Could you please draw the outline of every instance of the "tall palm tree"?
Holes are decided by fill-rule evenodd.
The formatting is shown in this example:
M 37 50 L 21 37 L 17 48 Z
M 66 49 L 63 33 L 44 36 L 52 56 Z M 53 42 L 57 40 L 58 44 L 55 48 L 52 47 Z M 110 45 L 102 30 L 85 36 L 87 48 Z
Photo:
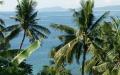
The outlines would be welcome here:
M 22 50 L 24 49 L 13 49 L 9 50 L 10 47 L 7 46 L 10 45 L 9 41 L 13 39 L 17 36 L 20 31 L 20 27 L 18 25 L 14 25 L 7 27 L 4 26 L 5 24 L 3 20 L 1 18 L 0 20 L 0 75 L 9 75 L 7 74 L 11 75 L 15 75 L 13 74 L 18 75 L 24 75 L 31 74 L 32 72 L 31 65 L 29 65 L 24 62 L 23 62 L 27 57 L 31 55 L 31 53 L 32 53 L 40 46 L 40 42 L 38 41 L 34 42 L 29 48 Z M 7 36 L 6 34 L 7 31 Z
M 82 70 L 81 74 L 84 75 L 84 69 L 86 57 L 86 53 L 90 51 L 89 46 L 90 48 L 90 45 L 94 43 L 95 39 L 94 35 L 93 37 L 92 35 L 93 31 L 103 20 L 107 16 L 109 12 L 106 12 L 95 21 L 95 18 L 93 13 L 94 1 L 92 0 L 87 0 L 86 2 L 83 0 L 82 0 L 81 5 L 82 8 L 81 9 L 76 11 L 77 10 L 74 10 L 74 14 L 73 15 L 75 19 L 75 21 L 78 27 L 79 28 L 75 29 L 71 27 L 64 25 L 59 24 L 55 24 L 51 25 L 52 27 L 62 31 L 66 32 L 67 34 L 60 36 L 59 39 L 62 40 L 63 43 L 61 44 L 52 51 L 52 53 L 56 61 L 57 65 L 62 64 L 65 62 L 71 63 L 74 56 L 75 55 L 78 62 L 81 54 L 82 52 L 83 56 L 82 65 Z
M 21 49 L 26 36 L 29 37 L 30 41 L 32 41 L 32 42 L 36 40 L 39 40 L 41 36 L 41 38 L 46 38 L 46 35 L 50 33 L 50 31 L 46 28 L 40 25 L 38 25 L 37 21 L 40 19 L 37 19 L 37 13 L 39 12 L 35 11 L 36 2 L 32 0 L 22 0 L 20 1 L 18 0 L 17 10 L 16 13 L 16 17 L 13 18 L 20 24 L 18 24 L 20 28 L 21 29 L 22 29 L 24 33 L 23 38 L 21 43 L 20 48 Z
M 86 65 L 87 69 L 92 69 L 92 67 L 94 71 L 97 71 L 97 74 L 100 73 L 100 75 L 102 74 L 103 75 L 118 75 L 120 74 L 119 67 L 120 63 L 119 65 L 120 61 L 119 62 L 120 57 L 120 42 L 119 44 L 120 40 L 120 28 L 119 30 L 120 24 L 120 19 L 118 18 L 113 18 L 112 16 L 112 21 L 110 22 L 106 22 L 102 25 L 98 27 L 100 28 L 97 30 L 96 31 L 97 34 L 95 35 L 103 40 L 99 43 L 102 43 L 102 45 L 99 44 L 99 47 L 102 47 L 98 49 L 97 50 L 93 49 L 95 47 L 92 47 L 93 52 L 92 50 L 93 54 L 94 52 L 92 59 L 93 57 L 92 61 L 88 60 L 90 61 L 87 61 Z

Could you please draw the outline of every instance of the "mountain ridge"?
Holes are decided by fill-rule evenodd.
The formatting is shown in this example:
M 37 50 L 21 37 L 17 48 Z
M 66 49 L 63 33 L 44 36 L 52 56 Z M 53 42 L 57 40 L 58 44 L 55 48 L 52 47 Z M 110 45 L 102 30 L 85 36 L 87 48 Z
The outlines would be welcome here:
M 40 8 L 39 11 L 42 12 L 63 12 L 70 11 L 70 10 L 65 8 L 59 7 L 48 7 L 46 8 Z M 113 5 L 115 6 L 110 6 L 98 7 L 94 8 L 94 10 L 98 10 L 102 11 L 103 10 L 108 11 L 112 11 L 117 10 L 115 11 L 120 11 L 120 5 Z

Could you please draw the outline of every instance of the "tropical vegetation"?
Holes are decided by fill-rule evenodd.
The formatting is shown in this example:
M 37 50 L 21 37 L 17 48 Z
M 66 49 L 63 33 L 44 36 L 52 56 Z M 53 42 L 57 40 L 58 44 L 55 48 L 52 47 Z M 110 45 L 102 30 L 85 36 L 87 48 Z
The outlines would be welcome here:
M 109 12 L 107 11 L 102 14 L 99 18 L 96 18 L 94 14 L 94 0 L 81 0 L 81 8 L 77 9 L 78 10 L 73 10 L 73 19 L 76 25 L 75 26 L 71 26 L 62 24 L 54 24 L 54 23 L 49 26 L 57 30 L 64 33 L 63 34 L 56 37 L 62 42 L 52 49 L 50 54 L 50 58 L 53 59 L 52 64 L 47 65 L 42 67 L 44 68 L 36 75 L 72 75 L 71 71 L 67 66 L 74 63 L 74 59 L 80 67 L 80 71 L 81 75 L 120 75 L 120 18 L 116 17 L 109 16 Z M 47 37 L 48 33 L 49 35 L 50 33 L 49 29 L 43 26 L 38 23 L 39 18 L 37 17 L 38 11 L 35 11 L 35 6 L 38 4 L 33 0 L 16 0 L 18 1 L 18 5 L 16 7 L 16 13 L 15 17 L 11 17 L 16 21 L 16 24 L 7 26 L 6 28 L 6 22 L 5 24 L 4 20 L 0 19 L 0 75 L 32 75 L 32 65 L 28 64 L 27 64 L 25 60 L 35 51 L 41 46 L 41 43 L 43 39 Z M 15 39 L 21 32 L 23 35 L 21 43 L 19 48 L 12 49 L 11 45 L 11 40 Z M 26 36 L 30 41 L 30 46 L 26 48 L 24 48 L 23 44 L 25 40 Z M 0 1 L 0 5 L 4 2 Z
M 28 75 L 32 74 L 32 69 L 31 65 L 27 64 L 24 60 L 29 57 L 32 53 L 40 47 L 40 42 L 42 41 L 43 37 L 41 37 L 42 33 L 41 34 L 41 35 L 36 34 L 41 32 L 37 30 L 36 29 L 38 28 L 42 30 L 44 32 L 49 33 L 49 30 L 47 28 L 37 25 L 36 16 L 37 16 L 37 12 L 34 13 L 34 1 L 30 0 L 21 0 L 23 1 L 18 1 L 17 9 L 18 9 L 16 15 L 17 13 L 17 17 L 14 17 L 15 20 L 20 22 L 18 23 L 20 24 L 11 25 L 7 27 L 5 27 L 5 23 L 1 18 L 0 21 L 0 75 Z M 34 35 L 29 32 L 29 36 L 31 36 L 30 38 L 32 42 L 31 43 L 30 47 L 29 47 L 25 49 L 21 49 L 22 47 L 23 41 L 24 43 L 25 35 L 20 46 L 20 50 L 19 48 L 13 49 L 11 48 L 10 43 L 11 40 L 17 37 L 17 36 L 20 32 L 22 28 L 26 27 L 29 29 L 26 29 L 24 33 L 27 35 L 28 35 L 26 31 L 28 31 L 34 24 L 34 27 L 37 26 L 34 30 L 35 30 L 37 31 L 33 33 L 38 36 L 33 36 Z M 21 15 L 21 13 L 25 12 L 23 13 L 26 13 Z M 31 20 L 26 20 L 29 19 Z M 36 40 L 35 37 L 37 38 Z M 29 8 L 29 12 L 28 10 Z M 28 11 L 25 11 L 26 10 Z M 34 38 L 34 41 L 33 39 Z
M 96 20 L 95 19 L 95 15 L 94 17 L 93 10 L 94 4 L 93 0 L 89 0 L 85 2 L 85 1 L 82 0 L 81 4 L 82 8 L 81 9 L 76 11 L 75 9 L 74 11 L 74 15 L 73 13 L 74 21 L 75 21 L 78 28 L 69 27 L 68 25 L 56 24 L 51 25 L 51 27 L 52 27 L 59 30 L 66 32 L 66 34 L 64 35 L 60 35 L 59 38 L 63 43 L 53 49 L 55 50 L 50 54 L 52 54 L 54 59 L 55 59 L 57 65 L 60 65 L 65 63 L 69 63 L 71 64 L 73 60 L 74 56 L 75 56 L 77 62 L 79 63 L 80 56 L 83 55 L 82 64 L 82 70 L 81 75 L 85 75 L 84 72 L 85 65 L 86 59 L 86 54 L 90 55 L 89 54 L 90 51 L 91 53 L 91 48 L 89 47 L 93 46 L 97 46 L 96 44 L 97 40 L 101 40 L 95 35 L 93 35 L 95 31 L 94 31 L 107 16 L 109 13 L 110 12 L 106 12 Z

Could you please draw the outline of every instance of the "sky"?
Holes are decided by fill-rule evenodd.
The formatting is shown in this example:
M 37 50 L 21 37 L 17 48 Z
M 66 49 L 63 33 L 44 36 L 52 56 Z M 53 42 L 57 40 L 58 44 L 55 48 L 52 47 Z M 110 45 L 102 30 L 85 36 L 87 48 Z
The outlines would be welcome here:
M 51 7 L 55 7 L 70 8 L 78 8 L 80 5 L 80 0 L 36 0 L 37 2 L 37 9 Z M 3 5 L 0 5 L 0 11 L 11 11 L 15 10 L 15 6 L 17 5 L 17 0 L 2 0 L 4 1 Z M 120 0 L 95 0 L 95 7 L 107 6 L 112 5 L 120 5 Z

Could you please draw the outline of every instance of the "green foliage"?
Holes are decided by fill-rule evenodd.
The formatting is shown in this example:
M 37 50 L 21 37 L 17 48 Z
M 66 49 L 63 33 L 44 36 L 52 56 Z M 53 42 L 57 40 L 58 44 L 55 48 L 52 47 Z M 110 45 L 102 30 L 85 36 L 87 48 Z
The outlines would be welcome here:
M 31 65 L 29 65 L 23 62 L 26 58 L 27 60 L 27 56 L 28 58 L 34 51 L 38 49 L 40 45 L 40 41 L 35 41 L 37 42 L 34 42 L 31 46 L 26 49 L 20 50 L 21 49 L 6 50 L 1 50 L 0 53 L 0 58 L 1 56 L 0 61 L 0 74 L 3 75 L 9 75 L 7 74 L 12 75 L 14 74 L 19 75 L 27 75 L 32 73 Z
M 44 66 L 42 71 L 41 72 L 41 73 L 36 74 L 39 75 L 72 75 L 69 70 L 67 70 L 63 67 L 62 66 L 60 67 L 59 68 L 52 65 L 50 66 Z
M 83 56 L 82 59 L 82 75 L 84 75 L 84 72 L 94 75 L 120 75 L 120 19 L 117 17 L 111 17 L 112 21 L 108 22 L 107 23 L 104 19 L 108 16 L 109 12 L 106 12 L 102 15 L 96 20 L 94 15 L 93 13 L 94 1 L 92 0 L 82 0 L 81 3 L 81 8 L 78 10 L 74 10 L 74 15 L 73 13 L 74 20 L 77 26 L 77 28 L 76 29 L 67 25 L 57 24 L 52 24 L 51 27 L 58 30 L 62 31 L 65 33 L 62 35 L 58 36 L 58 38 L 62 43 L 60 44 L 51 51 L 51 57 L 55 59 L 55 63 L 50 66 L 44 66 L 43 69 L 38 75 L 71 75 L 70 71 L 66 69 L 64 65 L 67 63 L 72 64 L 75 57 L 77 63 L 79 63 L 81 55 Z M 32 0 L 18 0 L 18 4 L 16 8 L 16 15 L 17 16 L 13 17 L 18 23 L 18 24 L 7 27 L 5 27 L 5 23 L 1 18 L 0 21 L 0 75 L 30 75 L 32 72 L 31 65 L 25 63 L 24 60 L 28 58 L 40 45 L 40 42 L 42 38 L 46 38 L 47 36 L 50 32 L 47 28 L 40 25 L 38 25 L 37 13 L 39 12 L 35 11 L 36 2 Z M 20 46 L 20 49 L 10 49 L 10 41 L 16 37 L 22 30 L 24 33 L 23 39 Z M 31 46 L 26 49 L 21 49 L 26 36 L 29 38 L 32 43 Z M 90 59 L 86 58 L 87 53 L 88 55 L 92 54 Z M 2 3 L 1 1 L 0 4 Z
M 31 16 L 31 20 L 29 20 L 30 21 L 26 23 L 25 21 L 28 21 L 26 20 L 25 20 L 18 24 L 13 25 L 6 27 L 5 28 L 5 24 L 3 20 L 1 18 L 0 21 L 0 75 L 31 75 L 32 73 L 32 69 L 31 65 L 27 64 L 26 64 L 25 60 L 36 50 L 38 49 L 40 45 L 40 40 L 41 42 L 40 38 L 38 41 L 36 38 L 35 42 L 34 40 L 31 46 L 26 49 L 12 49 L 10 46 L 10 41 L 14 39 L 16 36 L 17 38 L 17 36 L 22 29 L 21 25 L 22 25 L 23 22 L 25 22 L 26 25 L 27 24 L 29 23 L 29 25 L 33 24 L 35 28 L 37 23 L 37 21 L 33 21 L 38 19 L 33 18 L 37 16 L 37 12 L 34 13 L 32 10 L 30 10 L 29 16 Z M 33 8 L 32 3 L 34 4 L 32 0 L 27 1 L 25 0 L 20 1 L 23 2 L 21 1 L 29 2 L 31 3 L 27 4 L 25 4 L 25 9 L 27 5 L 28 5 L 28 8 L 33 9 L 31 8 Z M 41 27 L 42 32 L 44 29 L 44 31 L 47 35 L 47 31 L 49 33 L 47 28 L 42 27 L 43 26 L 37 26 L 40 30 L 40 27 Z M 23 14 L 21 19 L 26 19 L 24 18 L 22 17 L 26 17 L 26 14 L 25 16 L 23 12 L 20 14 Z M 31 26 L 27 27 L 30 28 L 30 27 Z M 30 9 L 28 9 L 26 9 L 28 10 Z
M 92 67 L 88 67 L 86 68 L 91 68 L 92 70 L 104 75 L 119 75 L 119 59 L 120 59 L 119 57 L 120 53 L 119 55 L 120 51 L 119 53 L 120 50 L 119 49 L 120 45 L 119 40 L 120 36 L 118 35 L 120 35 L 119 24 L 119 19 L 117 18 L 113 18 L 112 16 L 112 21 L 110 22 L 105 22 L 101 25 L 97 27 L 94 34 L 91 35 L 95 35 L 98 39 L 102 39 L 101 44 L 96 41 L 98 40 L 95 40 L 96 44 L 96 46 L 92 47 L 93 51 L 92 49 L 91 52 L 93 56 L 92 58 L 96 57 L 94 58 L 97 59 L 93 61 L 97 63 L 95 63 L 92 65 L 90 66 Z M 87 64 L 92 64 L 89 62 L 87 62 Z M 94 42 L 93 44 L 95 44 Z
M 84 75 L 84 70 L 86 58 L 86 54 L 88 53 L 89 54 L 88 52 L 91 52 L 92 49 L 90 48 L 92 44 L 92 46 L 97 46 L 96 41 L 100 40 L 99 39 L 99 38 L 95 36 L 97 35 L 93 35 L 95 30 L 96 30 L 96 29 L 103 21 L 107 16 L 109 12 L 106 12 L 96 20 L 94 20 L 95 17 L 93 13 L 94 2 L 93 0 L 89 0 L 85 1 L 82 0 L 81 4 L 82 8 L 81 9 L 76 11 L 75 9 L 74 11 L 74 15 L 73 13 L 74 19 L 78 27 L 78 29 L 75 29 L 71 27 L 65 25 L 57 24 L 52 25 L 50 26 L 58 30 L 64 31 L 66 33 L 63 35 L 61 35 L 57 38 L 63 42 L 63 43 L 54 48 L 54 50 L 52 50 L 52 56 L 55 60 L 57 65 L 60 65 L 67 62 L 68 63 L 72 63 L 74 57 L 74 55 L 78 63 L 81 55 L 81 54 L 83 55 L 82 66 L 82 75 Z M 93 63 L 93 65 L 91 61 L 91 65 L 95 66 L 95 63 Z
M 6 65 L 7 63 L 3 62 L 2 66 L 0 66 L 0 75 L 29 75 L 32 74 L 32 68 L 31 65 L 25 63 L 25 62 L 23 62 L 19 66 L 14 66 L 14 65 Z M 1 61 L 0 64 L 2 63 Z M 3 65 L 4 64 L 4 66 Z M 5 65 L 6 65 L 6 66 Z
M 18 65 L 22 62 L 28 57 L 36 50 L 39 48 L 40 44 L 40 42 L 39 41 L 35 41 L 31 46 L 24 50 L 23 50 L 19 53 L 12 59 L 12 63 Z
M 18 20 L 18 22 L 20 26 L 20 29 L 21 27 L 24 32 L 24 37 L 22 38 L 25 39 L 25 35 L 26 37 L 27 35 L 30 40 L 30 41 L 34 42 L 32 41 L 39 40 L 41 38 L 45 38 L 48 33 L 49 35 L 50 31 L 48 29 L 42 26 L 38 25 L 37 21 L 40 19 L 37 19 L 37 13 L 39 13 L 35 11 L 36 2 L 32 0 L 22 0 L 20 1 L 18 0 L 18 4 L 16 9 L 17 11 L 16 12 L 16 16 L 14 18 L 17 22 Z M 21 45 L 22 47 L 22 45 L 24 41 L 25 40 L 22 41 Z

